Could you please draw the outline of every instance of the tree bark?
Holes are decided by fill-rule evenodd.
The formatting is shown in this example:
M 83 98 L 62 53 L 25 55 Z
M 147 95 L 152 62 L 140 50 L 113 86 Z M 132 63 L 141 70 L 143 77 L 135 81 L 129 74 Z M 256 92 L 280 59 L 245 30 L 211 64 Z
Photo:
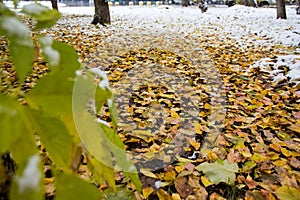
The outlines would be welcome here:
M 257 7 L 257 1 L 255 0 L 245 0 L 244 3 L 245 6 Z
M 108 1 L 104 0 L 94 0 L 95 10 L 95 14 L 92 22 L 91 23 L 95 25 L 99 24 L 98 23 L 104 26 L 111 23 L 110 18 L 110 13 L 109 8 Z
M 296 9 L 296 14 L 300 15 L 300 0 L 298 0 L 298 7 Z
M 276 0 L 277 14 L 277 19 L 287 19 L 286 11 L 285 6 L 285 0 Z
M 58 5 L 57 0 L 51 0 L 52 8 L 53 9 L 58 10 Z
M 182 0 L 182 5 L 183 7 L 187 7 L 191 5 L 190 4 L 189 0 Z

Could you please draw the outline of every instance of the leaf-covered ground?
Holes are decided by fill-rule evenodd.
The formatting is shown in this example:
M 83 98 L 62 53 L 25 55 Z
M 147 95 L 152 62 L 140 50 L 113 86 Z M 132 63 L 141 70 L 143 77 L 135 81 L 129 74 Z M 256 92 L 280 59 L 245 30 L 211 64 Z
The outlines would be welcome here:
M 276 36 L 276 30 L 281 31 L 279 25 L 299 34 L 297 18 L 287 22 L 278 20 L 270 33 L 258 26 L 254 23 L 270 26 L 270 15 L 257 14 L 257 10 L 240 7 L 231 10 L 234 14 L 220 14 L 224 8 L 211 8 L 207 14 L 203 14 L 195 8 L 161 7 L 143 8 L 144 14 L 138 14 L 129 8 L 112 9 L 113 24 L 106 28 L 89 26 L 91 16 L 64 16 L 54 28 L 42 34 L 52 35 L 55 39 L 69 43 L 77 49 L 80 58 L 87 68 L 98 67 L 107 72 L 111 85 L 115 91 L 115 100 L 118 105 L 119 116 L 119 134 L 138 169 L 143 186 L 141 199 L 298 199 L 300 195 L 300 138 L 300 104 L 299 85 L 286 79 L 274 80 L 271 73 L 251 65 L 263 58 L 267 58 L 267 63 L 275 62 L 281 55 L 293 55 L 291 63 L 299 63 L 299 41 L 285 38 L 281 35 Z M 287 74 L 291 67 L 281 64 L 280 69 Z M 123 176 L 119 174 L 115 176 L 119 184 L 124 184 Z M 109 122 L 105 109 L 98 115 Z M 3 65 L 2 74 L 10 73 L 10 68 Z M 151 13 L 158 16 L 148 18 Z

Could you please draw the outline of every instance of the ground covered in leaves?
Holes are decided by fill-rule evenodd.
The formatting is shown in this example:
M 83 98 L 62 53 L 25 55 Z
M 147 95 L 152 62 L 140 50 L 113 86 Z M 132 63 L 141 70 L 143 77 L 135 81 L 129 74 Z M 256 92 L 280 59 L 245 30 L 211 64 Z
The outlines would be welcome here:
M 252 30 L 253 26 L 247 26 L 248 21 L 257 20 L 261 23 L 267 23 L 268 14 L 265 18 L 253 14 L 255 10 L 242 7 L 231 15 L 212 15 L 213 11 L 205 15 L 191 7 L 191 18 L 179 7 L 173 12 L 184 13 L 173 18 L 172 7 L 163 6 L 155 9 L 168 14 L 147 19 L 147 12 L 154 12 L 149 8 L 145 10 L 144 17 L 133 12 L 122 13 L 112 10 L 113 24 L 107 28 L 89 26 L 91 16 L 64 16 L 54 28 L 41 34 L 51 35 L 57 40 L 66 42 L 75 47 L 80 58 L 87 68 L 98 67 L 107 72 L 111 85 L 115 92 L 115 100 L 118 106 L 119 116 L 119 134 L 138 169 L 143 186 L 141 199 L 297 199 L 300 195 L 300 137 L 300 95 L 298 81 L 290 82 L 288 78 L 274 80 L 272 73 L 252 65 L 264 58 L 271 66 L 281 55 L 293 55 L 291 63 L 299 63 L 299 42 L 285 44 L 286 40 L 278 43 L 278 39 L 258 28 Z M 10 77 L 0 83 L 10 86 L 15 80 L 8 62 L 1 67 L 1 77 Z M 37 69 L 36 76 L 47 71 L 44 63 L 41 61 L 36 63 Z M 230 25 L 221 24 L 208 18 L 227 20 Z M 34 76 L 24 87 L 24 91 L 34 85 Z M 285 73 L 289 73 L 289 66 L 282 64 L 279 68 Z M 105 110 L 97 115 L 103 119 L 109 121 Z M 278 21 L 293 30 L 297 25 Z M 115 178 L 121 185 L 124 179 L 119 173 Z M 239 30 L 245 36 L 241 37 L 232 30 Z M 234 18 L 243 18 L 245 23 L 241 24 L 241 19 L 234 23 Z M 197 16 L 203 19 L 197 22 Z M 166 16 L 171 17 L 164 22 Z

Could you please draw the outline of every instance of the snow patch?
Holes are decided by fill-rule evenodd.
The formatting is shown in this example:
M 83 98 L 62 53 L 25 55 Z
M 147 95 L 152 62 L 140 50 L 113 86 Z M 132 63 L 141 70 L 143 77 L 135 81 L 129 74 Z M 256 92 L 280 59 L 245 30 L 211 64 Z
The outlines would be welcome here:
M 156 189 L 159 189 L 161 186 L 162 182 L 158 180 L 159 181 L 156 181 L 154 185 Z
M 252 70 L 251 69 L 255 68 L 259 68 L 261 70 L 270 74 L 275 82 L 279 82 L 287 78 L 289 82 L 293 82 L 296 85 L 300 84 L 300 55 L 286 55 L 284 56 L 279 56 L 275 58 L 264 58 L 256 62 L 252 65 L 248 71 L 248 72 Z
M 34 190 L 36 191 L 40 189 L 39 186 L 40 181 L 42 177 L 41 170 L 40 172 L 39 165 L 39 156 L 37 155 L 35 155 L 30 157 L 27 165 L 23 172 L 22 176 L 20 177 L 16 177 L 16 181 L 18 185 L 19 191 L 21 194 L 29 190 Z

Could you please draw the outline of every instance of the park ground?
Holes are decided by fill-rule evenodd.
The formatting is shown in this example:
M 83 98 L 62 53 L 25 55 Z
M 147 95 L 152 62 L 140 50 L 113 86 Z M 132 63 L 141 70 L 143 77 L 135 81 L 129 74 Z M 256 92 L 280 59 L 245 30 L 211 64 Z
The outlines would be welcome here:
M 211 6 L 205 14 L 195 7 L 167 6 L 119 6 L 110 7 L 112 23 L 106 27 L 90 25 L 94 12 L 92 7 L 59 7 L 63 16 L 53 28 L 42 33 L 74 46 L 82 62 L 87 68 L 96 67 L 106 71 L 112 87 L 115 91 L 120 117 L 119 134 L 138 169 L 143 186 L 142 199 L 298 199 L 300 195 L 300 137 L 300 15 L 296 15 L 295 7 L 287 6 L 287 20 L 276 19 L 276 8 L 253 8 L 238 5 L 230 8 L 223 6 Z M 124 183 L 121 175 L 117 175 L 116 179 L 120 184 Z M 104 112 L 98 116 L 107 121 Z

